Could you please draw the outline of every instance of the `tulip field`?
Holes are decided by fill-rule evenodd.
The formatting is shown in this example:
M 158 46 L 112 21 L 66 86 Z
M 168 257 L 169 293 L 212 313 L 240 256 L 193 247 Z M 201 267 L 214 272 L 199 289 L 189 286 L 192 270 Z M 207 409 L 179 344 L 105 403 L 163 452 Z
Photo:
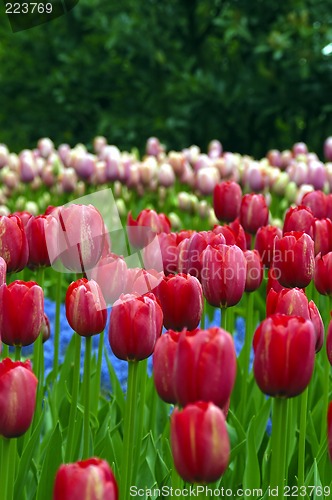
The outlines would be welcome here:
M 0 143 L 0 500 L 128 500 L 132 498 L 284 498 L 332 499 L 332 137 L 325 139 L 323 159 L 299 142 L 286 151 L 271 150 L 261 159 L 224 151 L 218 139 L 211 142 L 204 153 L 195 144 L 181 151 L 168 150 L 155 136 L 148 139 L 144 155 L 135 150 L 121 151 L 102 137 L 95 137 L 91 149 L 82 144 L 55 146 L 49 137 L 40 139 L 35 149 L 14 153 Z

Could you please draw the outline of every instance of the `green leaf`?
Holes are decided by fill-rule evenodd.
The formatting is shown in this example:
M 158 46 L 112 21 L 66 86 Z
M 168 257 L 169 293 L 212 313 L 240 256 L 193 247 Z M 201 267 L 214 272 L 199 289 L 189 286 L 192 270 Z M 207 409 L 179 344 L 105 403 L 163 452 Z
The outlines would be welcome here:
M 38 486 L 36 500 L 43 500 L 52 498 L 55 476 L 57 471 L 63 460 L 62 451 L 62 436 L 59 423 L 58 422 L 50 438 L 42 467 Z
M 256 417 L 253 417 L 249 425 L 246 444 L 246 462 L 243 480 L 244 489 L 245 488 L 251 489 L 260 487 L 260 468 L 258 460 L 258 456 L 256 448 L 256 434 L 255 423 Z

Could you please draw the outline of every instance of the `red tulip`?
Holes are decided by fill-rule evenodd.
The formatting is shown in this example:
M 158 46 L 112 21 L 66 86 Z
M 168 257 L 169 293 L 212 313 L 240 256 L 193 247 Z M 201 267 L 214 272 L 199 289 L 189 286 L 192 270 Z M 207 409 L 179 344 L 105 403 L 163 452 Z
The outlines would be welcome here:
M 225 243 L 225 237 L 221 234 L 216 234 L 211 231 L 202 231 L 192 235 L 187 243 L 182 242 L 179 255 L 178 266 L 179 272 L 182 272 L 186 274 L 190 274 L 201 280 L 202 262 L 202 251 L 207 248 L 208 245 L 215 246 Z
M 1 257 L 0 258 L 0 286 L 5 283 L 6 283 L 6 279 L 7 267 L 6 261 Z
M 133 294 L 122 295 L 119 300 L 115 302 L 111 311 L 109 329 L 109 340 L 112 351 L 119 359 L 134 361 L 142 360 L 150 356 L 153 352 L 155 344 L 161 333 L 163 320 L 162 310 L 152 293 L 148 293 L 143 296 L 138 296 Z
M 324 295 L 328 295 L 332 296 L 332 251 L 322 256 L 319 254 L 317 255 L 315 260 L 314 281 L 315 286 L 319 293 Z
M 26 227 L 27 224 L 31 217 L 33 217 L 33 216 L 30 212 L 26 211 L 18 211 L 14 212 L 10 215 L 14 215 L 18 217 L 19 217 L 24 227 Z
M 181 333 L 171 330 L 170 330 L 159 337 L 156 343 L 153 355 L 153 374 L 155 386 L 159 396 L 162 400 L 168 403 L 174 404 L 177 402 L 174 383 L 174 373 L 175 359 L 178 343 Z
M 134 220 L 130 211 L 127 220 L 127 227 L 128 237 L 131 245 L 137 248 L 142 248 L 148 245 L 152 241 L 156 234 L 158 234 L 162 232 L 169 233 L 171 228 L 171 223 L 164 213 L 159 214 L 153 210 L 146 209 L 140 212 L 136 220 Z
M 127 279 L 124 294 L 132 294 L 143 295 L 149 292 L 155 292 L 156 288 L 160 283 L 164 276 L 164 274 L 153 269 L 146 270 L 141 268 L 129 268 L 127 271 Z
M 38 381 L 31 368 L 31 364 L 29 360 L 22 362 L 16 361 L 14 363 L 11 359 L 7 358 L 0 363 L 0 435 L 7 438 L 11 438 L 20 436 L 26 432 L 30 426 L 33 418 L 36 400 L 36 392 Z
M 280 228 L 273 226 L 270 225 L 261 227 L 257 230 L 255 242 L 255 248 L 259 253 L 263 262 L 266 267 L 271 267 L 273 260 L 274 248 L 276 239 L 280 239 L 282 236 L 282 232 Z
M 41 328 L 41 332 L 43 343 L 44 343 L 49 339 L 51 334 L 50 323 L 49 319 L 46 313 L 44 313 L 44 316 Z
M 329 323 L 327 331 L 326 344 L 327 356 L 330 364 L 332 365 L 332 318 Z
M 26 228 L 26 234 L 29 247 L 29 254 L 28 265 L 33 268 L 41 266 L 50 266 L 50 262 L 45 233 L 49 235 L 52 231 L 57 235 L 58 225 L 56 219 L 50 215 L 42 215 L 35 217 L 31 217 L 27 223 Z
M 175 409 L 171 417 L 171 446 L 175 467 L 182 478 L 189 483 L 209 483 L 217 480 L 224 472 L 228 464 L 230 451 L 230 444 L 223 412 L 212 403 L 198 402 L 197 403 L 188 405 L 182 410 Z
M 163 311 L 164 325 L 166 329 L 173 329 L 179 331 L 186 327 L 187 329 L 192 330 L 198 326 L 202 315 L 203 305 L 203 298 L 202 287 L 198 279 L 193 276 L 180 273 L 177 275 L 169 275 L 163 279 L 155 290 L 155 296 L 159 299 Z
M 96 282 L 92 280 L 88 281 L 85 277 L 70 284 L 67 290 L 65 301 L 67 321 L 72 329 L 81 336 L 88 337 L 99 333 L 103 331 L 106 325 L 107 315 L 106 305 L 99 286 Z
M 318 309 L 313 301 L 308 302 L 308 300 L 303 289 L 297 288 L 287 289 L 289 288 L 285 288 L 276 293 L 272 288 L 267 294 L 266 307 L 266 315 L 270 316 L 277 313 L 281 314 L 301 316 L 305 319 L 310 319 L 313 324 L 316 336 L 315 352 L 318 352 L 322 346 L 324 338 L 324 325 Z
M 177 244 L 177 237 L 175 233 L 159 233 L 155 239 L 143 249 L 143 255 L 144 265 L 146 269 L 152 268 L 156 270 L 163 271 L 166 275 L 177 272 L 178 255 Z
M 47 244 L 51 262 L 59 258 L 64 266 L 70 270 L 79 273 L 85 273 L 96 265 L 100 258 L 104 247 L 106 230 L 102 217 L 97 209 L 91 205 L 77 205 L 73 204 L 61 208 L 57 211 L 53 211 L 51 215 L 57 218 L 58 222 L 58 240 L 55 244 L 53 237 L 53 232 L 50 236 L 46 233 Z
M 307 234 L 303 232 L 297 232 L 293 231 L 289 233 L 285 233 L 283 237 L 275 242 L 275 251 L 274 255 L 273 266 L 279 274 L 279 281 L 283 286 L 291 288 L 294 287 L 304 288 L 309 284 L 313 277 L 315 264 L 314 253 L 314 243 L 311 237 Z
M 215 214 L 218 220 L 223 221 L 230 222 L 236 219 L 239 215 L 242 197 L 242 191 L 240 185 L 233 181 L 225 181 L 215 186 L 213 194 L 213 203 Z
M 247 250 L 243 253 L 247 263 L 246 281 L 245 286 L 245 292 L 250 292 L 254 291 L 258 289 L 262 281 L 263 277 L 263 267 L 261 259 L 259 254 L 257 250 Z
M 277 292 L 285 288 L 279 283 L 278 279 L 280 276 L 280 272 L 272 267 L 268 270 L 268 280 L 266 290 L 266 295 L 268 294 L 271 289 L 272 289 Z
M 118 500 L 118 486 L 112 471 L 110 467 L 106 461 L 98 458 L 90 458 L 86 460 L 61 465 L 57 472 L 54 487 L 53 500 Z
M 321 219 L 327 217 L 327 205 L 326 196 L 324 192 L 320 190 L 316 190 L 306 193 L 303 197 L 301 203 L 303 205 L 310 208 L 315 218 Z
M 215 248 L 209 246 L 205 249 L 202 255 L 202 265 L 201 280 L 204 296 L 210 304 L 216 307 L 228 307 L 237 304 L 241 299 L 245 289 L 247 263 L 242 251 L 239 247 L 235 246 L 219 245 Z
M 99 261 L 97 265 L 88 273 L 88 277 L 98 283 L 105 300 L 108 304 L 113 304 L 125 290 L 127 282 L 127 265 L 123 258 L 120 257 L 115 254 L 110 253 Z
M 236 245 L 244 251 L 247 249 L 246 233 L 241 225 L 237 219 L 228 225 L 221 226 L 215 225 L 212 231 L 217 234 L 222 234 L 225 238 L 225 243 L 228 245 Z
M 331 251 L 332 251 L 332 221 L 328 218 L 323 219 L 317 219 L 314 221 L 313 232 L 315 255 L 318 255 L 319 252 L 322 256 Z
M 229 333 L 222 329 L 217 327 L 213 327 L 205 330 L 184 331 L 179 339 L 175 358 L 174 377 L 174 384 L 177 401 L 180 405 L 185 406 L 186 404 L 198 401 L 211 401 L 221 408 L 225 405 L 232 391 L 234 385 L 236 372 L 236 356 L 233 339 Z
M 296 207 L 290 207 L 287 211 L 284 219 L 283 234 L 293 231 L 302 232 L 302 231 L 313 237 L 313 226 L 315 218 L 310 208 L 304 205 L 300 205 Z
M 3 284 L 0 288 L 0 333 L 3 342 L 8 345 L 26 346 L 32 344 L 37 338 L 40 332 L 44 315 L 44 296 L 42 288 L 34 282 L 26 282 L 17 280 L 8 285 Z
M 259 387 L 266 395 L 281 397 L 294 397 L 301 393 L 309 384 L 313 371 L 314 366 L 316 337 L 312 322 L 298 316 L 289 316 L 281 314 L 274 314 L 263 321 L 256 330 L 253 341 L 254 355 L 254 376 Z
M 7 265 L 7 272 L 17 272 L 22 270 L 27 264 L 29 251 L 25 232 L 23 224 L 20 218 L 15 215 L 11 215 L 7 216 L 0 216 L 0 256 L 2 256 Z
M 328 410 L 327 421 L 327 429 L 328 445 L 329 455 L 331 462 L 332 460 L 332 400 L 329 404 Z
M 247 194 L 243 196 L 240 209 L 240 222 L 243 227 L 245 231 L 251 234 L 255 234 L 260 227 L 268 224 L 269 212 L 266 202 L 265 197 L 261 194 Z

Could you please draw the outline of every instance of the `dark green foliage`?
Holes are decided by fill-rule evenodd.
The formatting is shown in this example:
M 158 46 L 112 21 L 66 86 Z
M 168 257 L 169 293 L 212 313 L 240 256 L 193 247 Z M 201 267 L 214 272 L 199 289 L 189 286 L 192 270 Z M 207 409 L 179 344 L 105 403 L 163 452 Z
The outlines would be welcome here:
M 15 150 L 34 146 L 38 138 L 49 135 L 57 144 L 83 142 L 89 144 L 95 135 L 102 134 L 124 150 L 138 145 L 142 152 L 147 136 L 156 135 L 170 148 L 177 149 L 196 143 L 205 149 L 210 139 L 219 138 L 226 149 L 261 156 L 270 148 L 288 148 L 296 141 L 305 140 L 311 148 L 321 154 L 323 139 L 332 133 L 332 55 L 323 55 L 322 50 L 332 39 L 332 11 L 328 2 L 317 0 L 262 1 L 232 0 L 170 0 L 163 2 L 155 0 L 80 0 L 79 4 L 67 15 L 33 29 L 12 34 L 5 14 L 0 17 L 0 139 Z

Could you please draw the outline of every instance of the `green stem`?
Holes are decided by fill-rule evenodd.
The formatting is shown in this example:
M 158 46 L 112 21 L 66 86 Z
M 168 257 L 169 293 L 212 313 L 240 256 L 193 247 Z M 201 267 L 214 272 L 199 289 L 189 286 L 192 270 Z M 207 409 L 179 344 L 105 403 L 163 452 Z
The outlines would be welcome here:
M 308 393 L 308 386 L 301 395 L 300 416 L 299 442 L 298 445 L 298 486 L 300 487 L 304 485 L 305 477 L 305 447 L 306 435 L 307 415 Z
M 135 447 L 136 445 L 135 460 L 132 478 L 133 484 L 136 484 L 136 479 L 139 466 L 139 460 L 144 429 L 144 424 L 145 404 L 146 394 L 147 372 L 147 358 L 138 363 L 138 370 L 137 374 L 138 382 L 138 395 L 139 395 L 137 403 L 136 401 L 137 409 L 137 419 L 136 438 Z
M 204 330 L 205 328 L 205 323 L 206 307 L 206 300 L 203 296 L 203 306 L 201 319 L 200 324 L 200 328 Z
M 19 361 L 21 360 L 21 356 L 22 346 L 17 345 L 16 347 L 15 345 L 15 361 Z
M 76 417 L 78 398 L 80 378 L 80 365 L 81 343 L 81 337 L 75 333 L 75 354 L 73 376 L 72 395 L 72 399 L 70 408 L 69 423 L 68 428 L 66 448 L 65 457 L 65 462 L 69 462 L 74 459 L 73 454 L 73 446 L 74 430 Z
M 60 336 L 60 317 L 61 299 L 62 277 L 62 273 L 58 272 L 57 271 L 56 294 L 56 305 L 55 320 L 54 343 L 54 362 L 53 375 L 53 379 L 56 380 L 58 374 L 59 364 L 59 358 Z
M 38 380 L 37 392 L 36 399 L 36 409 L 34 417 L 34 423 L 38 421 L 42 405 L 43 394 L 44 388 L 44 352 L 42 335 L 40 332 L 34 344 L 33 351 L 33 365 L 35 374 Z M 44 285 L 44 267 L 38 269 L 37 276 L 37 282 L 42 289 Z
M 2 498 L 6 500 L 13 500 L 15 476 L 16 460 L 16 439 L 14 438 L 8 439 L 3 437 L 2 442 L 2 452 L 0 473 L 1 481 Z
M 287 435 L 287 408 L 288 400 L 283 398 L 275 398 L 273 402 L 272 438 L 272 452 L 271 475 L 270 483 L 272 488 L 278 487 L 279 493 L 277 498 L 283 499 L 283 491 L 285 471 L 286 453 L 286 442 L 285 435 Z
M 84 421 L 83 444 L 83 459 L 90 457 L 89 447 L 90 427 L 90 389 L 91 367 L 91 359 L 92 341 L 92 337 L 86 337 L 85 360 L 84 365 Z
M 101 381 L 102 363 L 102 359 L 104 343 L 104 331 L 100 334 L 98 347 L 97 364 L 96 374 L 93 393 L 94 397 L 93 404 L 93 411 L 94 411 L 96 415 L 98 412 L 98 408 L 100 392 Z
M 183 488 L 183 484 L 184 482 L 180 475 L 178 474 L 174 464 L 172 472 L 172 484 L 173 490 L 177 489 L 181 489 Z
M 8 357 L 9 357 L 9 346 L 5 344 L 2 344 L 2 351 L 1 355 L 2 359 L 4 359 Z
M 221 326 L 224 330 L 228 331 L 227 328 L 227 308 L 225 307 L 221 307 Z
M 121 469 L 120 485 L 119 492 L 122 500 L 130 500 L 130 487 L 132 484 L 132 476 L 133 466 L 135 459 L 133 444 L 135 441 L 135 408 L 137 404 L 137 394 L 138 362 L 133 361 L 129 361 L 128 364 L 127 398 L 124 419 L 123 444 L 123 451 Z
M 247 394 L 249 382 L 249 375 L 248 377 L 250 362 L 250 355 L 252 343 L 253 335 L 253 321 L 254 299 L 254 293 L 246 293 L 246 305 L 245 328 L 245 336 L 243 348 L 243 379 L 242 388 L 241 405 L 242 422 L 244 422 L 246 408 L 247 406 Z

